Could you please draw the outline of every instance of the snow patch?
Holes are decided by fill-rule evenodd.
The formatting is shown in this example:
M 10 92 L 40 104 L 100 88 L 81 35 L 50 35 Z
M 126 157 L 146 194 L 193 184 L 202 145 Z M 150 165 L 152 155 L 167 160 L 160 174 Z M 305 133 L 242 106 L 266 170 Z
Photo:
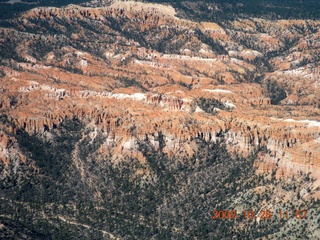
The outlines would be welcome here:
M 35 81 L 29 81 L 27 82 L 31 85 L 39 85 L 39 83 Z
M 130 98 L 130 95 L 129 94 L 125 94 L 119 93 L 121 94 L 112 94 L 111 97 L 118 99 L 126 99 Z
M 118 99 L 130 99 L 140 101 L 145 100 L 146 98 L 145 94 L 141 93 L 135 93 L 131 95 L 127 94 L 123 94 L 122 93 L 118 94 L 112 94 L 110 97 Z
M 207 61 L 215 62 L 218 60 L 216 59 L 210 58 L 194 57 L 189 56 L 185 55 L 173 54 L 163 54 L 162 57 L 166 59 L 178 59 L 182 60 L 197 61 Z
M 308 124 L 308 127 L 320 127 L 320 122 L 316 121 L 308 120 L 299 120 L 289 119 L 285 119 L 284 122 L 288 122 L 303 123 Z
M 303 76 L 305 77 L 309 74 L 305 71 L 307 70 L 303 68 L 300 68 L 291 70 L 283 71 L 283 74 L 290 76 Z
M 41 89 L 47 91 L 51 91 L 53 89 L 52 86 L 47 85 L 43 84 L 42 86 L 41 84 Z
M 107 58 L 115 56 L 114 55 L 114 53 L 112 52 L 105 52 L 105 57 Z
M 320 127 L 320 122 L 314 121 L 310 121 L 308 125 L 310 127 Z
M 186 102 L 191 103 L 193 100 L 194 99 L 186 98 L 181 99 L 184 101 L 182 102 Z
M 81 65 L 79 66 L 86 67 L 88 66 L 88 62 L 87 61 L 82 59 L 79 63 Z
M 202 90 L 206 92 L 219 93 L 233 93 L 233 92 L 229 90 L 217 89 L 212 90 L 210 89 L 204 89 Z
M 123 142 L 122 145 L 123 148 L 129 150 L 135 149 L 136 148 L 136 144 L 133 138 L 132 138 L 128 139 L 129 140 Z
M 232 103 L 227 100 L 224 105 L 229 108 L 235 108 L 236 106 Z
M 203 110 L 198 106 L 197 105 L 195 112 L 206 112 Z
M 135 100 L 142 101 L 142 100 L 146 100 L 146 98 L 145 94 L 141 93 L 133 93 L 135 94 L 131 95 L 131 98 Z
M 296 120 L 290 119 L 285 119 L 284 122 L 296 122 Z

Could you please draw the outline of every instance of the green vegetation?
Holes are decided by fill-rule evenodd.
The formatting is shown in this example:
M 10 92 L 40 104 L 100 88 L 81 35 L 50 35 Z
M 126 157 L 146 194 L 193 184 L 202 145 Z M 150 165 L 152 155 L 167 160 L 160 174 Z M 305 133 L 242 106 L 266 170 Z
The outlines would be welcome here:
M 218 142 L 206 142 L 201 134 L 195 139 L 189 140 L 196 153 L 189 157 L 182 147 L 180 157 L 167 155 L 164 150 L 166 139 L 162 133 L 158 133 L 159 148 L 155 148 L 152 142 L 135 140 L 146 161 L 127 156 L 114 162 L 112 151 L 98 152 L 108 137 L 108 132 L 92 133 L 90 129 L 85 129 L 85 124 L 76 119 L 64 121 L 53 130 L 31 135 L 21 129 L 16 132 L 17 145 L 27 158 L 24 162 L 17 156 L 13 157 L 8 165 L 0 164 L 0 222 L 6 226 L 0 230 L 0 239 L 22 238 L 27 239 L 108 239 L 109 233 L 124 239 L 257 239 L 264 237 L 282 239 L 291 236 L 301 239 L 315 239 L 313 234 L 319 225 L 320 217 L 317 212 L 320 203 L 313 200 L 305 200 L 302 193 L 312 191 L 303 187 L 313 181 L 310 176 L 301 174 L 297 179 L 277 180 L 274 171 L 263 176 L 255 175 L 254 163 L 265 148 L 256 149 L 246 158 L 228 153 L 224 131 L 217 134 Z M 53 51 L 59 62 L 65 54 L 63 47 L 68 46 L 91 53 L 95 57 L 104 58 L 104 52 L 112 47 L 115 53 L 126 50 L 126 39 L 132 39 L 144 47 L 153 49 L 163 53 L 179 53 L 192 38 L 197 38 L 201 44 L 205 42 L 216 55 L 228 53 L 220 42 L 209 37 L 199 30 L 189 34 L 188 30 L 174 27 L 163 30 L 157 26 L 151 27 L 143 32 L 136 31 L 140 23 L 124 16 L 113 18 L 106 15 L 104 23 L 88 18 L 66 21 L 56 18 L 50 22 L 39 19 L 30 20 L 37 28 L 26 27 L 25 32 L 34 33 L 19 39 L 1 32 L 4 44 L 0 44 L 1 60 L 13 59 L 19 62 L 25 61 L 16 51 L 19 41 L 30 41 L 29 54 L 39 60 L 43 60 L 48 52 Z M 201 21 L 216 21 L 221 23 L 241 17 L 294 18 L 318 18 L 318 1 L 306 1 L 303 6 L 297 1 L 248 1 L 217 0 L 213 3 L 209 1 L 169 1 L 177 10 L 179 16 Z M 247 72 L 244 76 L 237 72 L 231 72 L 238 82 L 253 81 L 262 85 L 271 99 L 271 104 L 278 104 L 285 98 L 287 89 L 274 80 L 266 81 L 264 73 L 273 69 L 268 60 L 290 50 L 299 39 L 283 39 L 284 45 L 281 49 L 270 52 L 264 45 L 256 46 L 254 36 L 237 39 L 243 46 L 264 52 L 266 58 L 259 57 L 249 61 L 257 67 L 257 73 Z M 267 202 L 274 212 L 280 209 L 291 212 L 289 219 L 275 218 L 258 223 L 243 218 L 242 211 L 251 209 L 257 213 Z M 37 5 L 19 4 L 1 4 L 1 18 L 9 18 L 31 7 L 86 2 L 85 1 L 40 1 Z M 229 109 L 218 99 L 201 97 L 195 100 L 195 104 L 208 113 L 215 114 L 214 108 Z M 235 221 L 224 219 L 212 220 L 213 209 L 222 210 L 237 210 L 240 217 Z M 129 75 L 125 76 L 112 77 L 123 87 L 136 86 L 145 91 L 138 80 L 140 76 Z M 84 73 L 73 65 L 78 61 L 76 54 L 68 57 L 69 65 L 59 67 L 71 72 Z M 309 210 L 308 218 L 302 221 L 295 221 L 293 213 L 296 208 Z M 1 19 L 1 27 L 19 28 L 19 21 Z M 84 38 L 70 41 L 69 35 L 79 29 L 84 32 Z M 292 198 L 286 202 L 274 198 L 281 191 Z M 118 64 L 123 67 L 138 56 L 131 56 Z M 0 121 L 7 125 L 14 124 L 3 114 Z M 12 96 L 9 104 L 14 108 L 20 100 Z M 216 78 L 221 84 L 225 84 L 223 76 L 217 74 Z M 186 64 L 184 74 L 193 75 Z M 182 86 L 191 89 L 192 85 L 180 82 Z M 103 24 L 107 25 L 112 30 L 105 32 Z M 115 42 L 124 49 L 117 50 L 114 46 Z M 196 53 L 199 44 L 191 47 Z M 215 3 L 217 8 L 207 9 Z M 309 63 L 305 59 L 300 65 Z M 1 70 L 0 77 L 5 75 Z
M 269 93 L 270 98 L 271 100 L 271 104 L 272 104 L 276 105 L 280 103 L 280 101 L 281 101 L 287 97 L 285 90 L 280 86 L 279 85 L 275 80 L 268 80 L 266 83 L 266 87 Z
M 208 21 L 223 22 L 226 20 L 233 20 L 242 17 L 258 17 L 272 19 L 319 19 L 320 13 L 320 2 L 316 0 L 306 0 L 302 1 L 298 0 L 254 0 L 216 0 L 212 1 L 208 0 L 196 1 L 190 1 L 180 0 L 176 1 L 148 0 L 150 2 L 165 3 L 170 4 L 176 8 L 179 16 L 200 21 Z
M 207 36 L 203 33 L 202 34 L 201 30 L 197 29 L 195 33 L 199 40 L 204 43 L 211 47 L 214 52 L 218 55 L 228 55 L 228 53 L 220 44 L 216 42 L 211 38 Z
M 34 0 L 30 1 L 23 1 L 20 3 L 10 4 L 3 1 L 0 1 L 0 19 L 6 19 L 15 17 L 24 12 L 31 9 L 36 7 L 47 6 L 61 7 L 70 4 L 80 4 L 86 2 L 88 2 L 88 0 L 66 0 L 62 1 L 56 0 Z M 29 2 L 30 3 L 25 3 L 25 2 Z
M 192 140 L 198 147 L 198 151 L 190 158 L 170 157 L 162 151 L 165 146 L 164 134 L 159 133 L 158 140 L 161 148 L 157 149 L 148 141 L 137 141 L 140 150 L 146 159 L 146 163 L 142 163 L 135 158 L 125 157 L 116 165 L 108 154 L 103 158 L 97 158 L 97 151 L 106 138 L 100 132 L 91 142 L 88 134 L 90 130 L 84 132 L 82 124 L 76 119 L 64 122 L 50 133 L 56 137 L 49 141 L 44 136 L 36 135 L 31 136 L 22 131 L 17 133 L 19 145 L 28 158 L 26 163 L 20 162 L 14 173 L 14 165 L 0 169 L 2 176 L 8 176 L 0 180 L 1 193 L 0 210 L 0 220 L 7 227 L 0 234 L 1 239 L 16 231 L 23 232 L 27 239 L 108 239 L 108 233 L 126 239 L 202 239 L 241 238 L 249 236 L 255 239 L 272 234 L 276 238 L 289 233 L 303 237 L 312 234 L 311 227 L 320 217 L 312 214 L 304 221 L 293 221 L 294 217 L 291 213 L 289 220 L 281 220 L 277 217 L 263 221 L 258 225 L 243 217 L 242 211 L 251 209 L 257 213 L 263 202 L 271 202 L 274 210 L 281 209 L 291 211 L 297 207 L 294 201 L 284 202 L 276 202 L 273 196 L 279 187 L 294 197 L 300 198 L 301 182 L 311 182 L 310 177 L 302 177 L 295 180 L 294 188 L 290 182 L 276 180 L 274 173 L 268 176 L 258 176 L 254 174 L 253 163 L 262 149 L 257 149 L 246 159 L 238 156 L 232 157 L 228 152 L 222 136 L 221 142 L 213 143 L 207 142 L 200 138 Z M 230 210 L 237 209 L 239 217 L 237 221 L 225 219 L 212 220 L 213 209 L 222 210 Z M 306 208 L 312 212 L 320 205 L 317 201 L 296 201 L 300 208 Z M 259 186 L 268 186 L 265 191 L 258 193 L 253 190 Z M 139 169 L 150 174 L 136 174 Z M 311 226 L 300 227 L 306 222 Z M 9 175 L 3 172 L 12 171 Z M 81 138 L 83 134 L 88 137 Z M 35 167 L 40 171 L 35 171 Z
M 201 97 L 201 98 L 196 99 L 196 103 L 199 107 L 205 111 L 205 112 L 214 114 L 215 112 L 215 110 L 213 109 L 218 108 L 223 110 L 227 110 L 228 108 L 220 101 L 216 99 L 212 98 L 205 98 Z

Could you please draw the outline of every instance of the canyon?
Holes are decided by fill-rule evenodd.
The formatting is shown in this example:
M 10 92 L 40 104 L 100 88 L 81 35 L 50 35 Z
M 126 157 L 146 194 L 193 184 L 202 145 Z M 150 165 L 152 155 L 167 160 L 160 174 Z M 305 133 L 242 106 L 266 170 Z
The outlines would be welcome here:
M 199 140 L 212 144 L 225 142 L 229 155 L 247 157 L 253 152 L 258 153 L 254 163 L 256 175 L 275 175 L 277 179 L 290 179 L 307 173 L 314 181 L 308 187 L 310 192 L 304 195 L 305 199 L 320 198 L 320 20 L 243 18 L 218 23 L 193 21 L 179 17 L 176 9 L 169 5 L 128 1 L 94 1 L 80 5 L 70 5 L 62 7 L 40 7 L 24 12 L 16 18 L 0 20 L 0 162 L 4 167 L 6 176 L 12 174 L 5 166 L 29 163 L 29 156 L 23 151 L 16 136 L 22 131 L 29 135 L 40 136 L 45 139 L 53 139 L 53 134 L 64 121 L 77 119 L 83 124 L 85 131 L 74 147 L 74 162 L 80 161 L 78 145 L 85 140 L 92 143 L 99 140 L 99 144 L 90 154 L 96 155 L 96 161 L 102 161 L 107 156 L 111 156 L 111 161 L 119 164 L 127 158 L 134 158 L 144 165 L 148 160 L 140 145 L 146 141 L 154 150 L 179 159 L 192 159 L 200 149 Z M 141 173 L 149 176 L 151 170 L 146 167 Z M 77 167 L 81 173 L 85 167 L 79 163 Z M 30 163 L 30 168 L 38 168 Z
M 234 151 L 247 153 L 257 146 L 266 146 L 272 153 L 264 158 L 271 171 L 274 162 L 280 161 L 279 172 L 283 171 L 287 174 L 292 174 L 296 171 L 315 172 L 319 170 L 319 93 L 320 69 L 316 58 L 319 56 L 319 21 L 278 21 L 274 23 L 261 19 L 245 20 L 230 23 L 232 28 L 225 29 L 214 23 L 197 23 L 175 17 L 175 10 L 167 6 L 126 2 L 115 2 L 108 7 L 94 8 L 72 5 L 61 8 L 37 8 L 22 14 L 19 18 L 8 21 L 13 27 L 1 29 L 2 48 L 11 48 L 23 61 L 3 58 L 1 70 L 5 74 L 2 78 L 1 110 L 7 113 L 18 129 L 22 128 L 30 133 L 43 132 L 55 128 L 63 119 L 76 117 L 81 120 L 94 123 L 99 129 L 113 133 L 115 143 L 120 146 L 129 138 L 145 138 L 154 133 L 161 131 L 168 137 L 168 150 L 177 155 L 177 147 L 193 138 L 201 137 L 208 141 L 216 141 L 216 134 L 222 131 L 226 133 Z M 195 112 L 194 100 L 199 97 L 212 98 L 233 106 L 228 111 L 220 110 L 213 116 L 201 112 Z M 273 105 L 265 89 L 253 81 L 258 74 L 264 77 L 260 82 L 275 81 L 285 88 L 286 96 L 279 105 Z M 151 31 L 161 30 L 152 41 L 159 42 L 174 33 L 170 43 L 181 42 L 176 54 L 159 52 L 159 46 L 151 46 Z M 260 69 L 262 64 L 255 65 L 254 61 L 264 59 L 271 51 L 279 51 L 279 55 L 267 60 L 273 71 L 264 71 Z M 225 55 L 218 54 L 213 47 L 200 40 L 196 32 L 225 48 Z M 142 42 L 123 35 L 127 28 L 136 32 L 147 33 Z M 290 33 L 297 43 L 289 47 L 287 56 L 281 57 L 280 53 Z M 82 45 L 80 50 L 68 44 L 73 40 L 77 42 L 87 41 L 88 51 Z M 116 33 L 110 20 L 124 23 L 122 32 Z M 72 32 L 66 32 L 68 25 L 77 19 L 78 23 Z M 2 159 L 9 157 L 7 151 L 7 144 L 4 139 Z M 32 48 L 36 43 L 47 48 L 40 51 Z M 137 128 L 135 137 L 128 130 L 133 125 Z M 91 33 L 80 22 L 98 30 Z M 90 45 L 93 37 L 96 50 L 96 54 Z M 118 79 L 130 79 L 129 86 Z M 247 48 L 241 41 L 248 41 L 251 48 Z M 83 73 L 73 73 L 72 68 L 77 69 Z M 261 34 L 257 29 L 257 26 L 264 28 Z M 13 107 L 12 101 L 14 97 L 17 102 Z M 302 62 L 306 62 L 302 67 L 296 66 Z M 302 33 L 296 34 L 298 27 Z M 188 126 L 187 121 L 195 123 Z M 52 34 L 53 28 L 58 33 Z M 147 44 L 146 48 L 140 44 Z M 56 47 L 51 50 L 50 45 Z M 292 166 L 297 163 L 299 167 Z M 245 33 L 240 29 L 246 29 Z

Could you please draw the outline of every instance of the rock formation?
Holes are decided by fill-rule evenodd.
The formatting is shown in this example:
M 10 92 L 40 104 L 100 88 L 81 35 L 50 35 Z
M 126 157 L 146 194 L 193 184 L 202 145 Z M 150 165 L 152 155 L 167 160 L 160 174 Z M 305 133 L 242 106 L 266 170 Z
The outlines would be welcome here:
M 157 135 L 161 132 L 165 137 L 165 151 L 170 154 L 192 157 L 195 149 L 192 139 L 203 139 L 209 143 L 225 137 L 231 152 L 246 155 L 259 146 L 266 149 L 257 162 L 258 172 L 270 172 L 276 168 L 278 177 L 292 175 L 301 171 L 314 173 L 315 178 L 320 168 L 320 109 L 319 50 L 320 22 L 315 20 L 285 20 L 273 21 L 258 19 L 231 21 L 228 28 L 214 23 L 202 22 L 198 23 L 176 17 L 172 7 L 127 1 L 115 1 L 111 5 L 97 8 L 72 5 L 60 8 L 35 8 L 14 19 L 2 20 L 0 29 L 1 61 L 0 110 L 2 115 L 6 115 L 14 125 L 0 133 L 0 159 L 7 164 L 12 156 L 12 149 L 19 149 L 14 143 L 14 137 L 7 135 L 21 128 L 31 134 L 37 133 L 42 134 L 56 128 L 63 120 L 75 118 L 108 134 L 99 152 L 112 151 L 116 158 L 133 151 L 140 157 L 136 141 L 150 141 L 157 150 L 160 144 Z M 199 97 L 218 100 L 230 108 L 223 110 L 216 108 L 215 115 L 194 105 Z M 295 36 L 296 41 L 289 44 L 287 36 Z M 301 25 L 310 25 L 311 32 Z M 281 91 L 284 96 L 277 96 Z

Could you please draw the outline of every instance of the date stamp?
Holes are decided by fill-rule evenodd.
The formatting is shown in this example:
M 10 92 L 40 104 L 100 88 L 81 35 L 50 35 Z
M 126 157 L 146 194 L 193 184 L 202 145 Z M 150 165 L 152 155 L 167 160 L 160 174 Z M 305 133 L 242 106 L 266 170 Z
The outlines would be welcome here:
M 216 219 L 230 219 L 232 220 L 241 218 L 246 219 L 252 220 L 256 219 L 265 220 L 271 219 L 276 217 L 280 219 L 287 219 L 291 217 L 293 217 L 297 219 L 306 219 L 307 217 L 307 210 L 296 210 L 292 212 L 279 210 L 274 212 L 270 210 L 260 210 L 260 211 L 256 213 L 252 210 L 245 210 L 241 213 L 239 213 L 235 210 L 214 210 L 213 209 L 212 214 L 213 212 L 212 219 L 218 220 Z

